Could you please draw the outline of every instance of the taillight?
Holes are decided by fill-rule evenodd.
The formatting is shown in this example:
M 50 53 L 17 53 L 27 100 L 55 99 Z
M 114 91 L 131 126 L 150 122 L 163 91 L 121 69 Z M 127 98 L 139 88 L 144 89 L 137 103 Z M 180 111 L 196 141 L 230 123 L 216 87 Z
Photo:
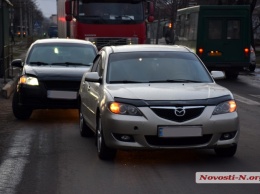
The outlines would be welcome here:
M 245 48 L 244 50 L 245 56 L 248 56 L 250 51 L 250 49 L 249 48 Z
M 203 48 L 199 48 L 198 50 L 198 54 L 201 56 L 202 55 L 204 51 Z

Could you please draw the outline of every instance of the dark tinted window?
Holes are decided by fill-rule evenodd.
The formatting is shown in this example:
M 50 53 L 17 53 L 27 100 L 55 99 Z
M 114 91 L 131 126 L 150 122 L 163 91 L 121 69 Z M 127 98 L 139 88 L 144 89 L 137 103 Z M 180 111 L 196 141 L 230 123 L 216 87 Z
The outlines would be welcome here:
M 209 20 L 208 27 L 208 38 L 212 40 L 217 39 L 221 39 L 222 37 L 222 20 Z
M 240 21 L 238 20 L 228 20 L 227 25 L 227 39 L 240 39 Z

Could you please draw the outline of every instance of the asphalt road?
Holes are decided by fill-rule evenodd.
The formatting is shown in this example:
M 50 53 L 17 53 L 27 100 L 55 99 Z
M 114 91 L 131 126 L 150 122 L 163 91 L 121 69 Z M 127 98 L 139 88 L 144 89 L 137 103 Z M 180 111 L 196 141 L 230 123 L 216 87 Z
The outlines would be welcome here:
M 209 194 L 260 194 L 260 184 L 197 184 L 195 178 L 196 172 L 260 172 L 260 154 L 259 150 L 260 124 L 259 120 L 260 114 L 260 99 L 256 95 L 260 95 L 259 84 L 252 84 L 257 82 L 258 72 L 253 75 L 243 75 L 236 81 L 219 81 L 220 84 L 230 88 L 237 98 L 241 130 L 240 140 L 237 153 L 234 158 L 220 158 L 216 156 L 213 150 L 179 150 L 157 151 L 119 151 L 114 161 L 107 162 L 99 160 L 97 156 L 94 138 L 83 138 L 79 136 L 78 121 L 78 114 L 76 110 L 38 110 L 34 112 L 31 119 L 23 122 L 15 119 L 11 111 L 11 99 L 0 98 L 1 112 L 0 147 L 0 193 L 11 194 L 17 193 L 22 194 L 34 193 L 41 194 L 79 194 L 83 193 L 108 194 L 147 194 L 170 194 Z

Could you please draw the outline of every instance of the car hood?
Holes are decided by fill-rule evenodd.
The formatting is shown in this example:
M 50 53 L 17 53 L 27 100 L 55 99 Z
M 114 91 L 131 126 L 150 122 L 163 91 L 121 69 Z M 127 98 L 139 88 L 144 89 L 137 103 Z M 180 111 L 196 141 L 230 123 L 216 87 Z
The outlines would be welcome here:
M 222 96 L 228 95 L 232 96 L 231 92 L 225 88 L 218 85 L 214 83 L 207 84 L 203 83 L 202 84 L 194 83 L 183 84 L 177 83 L 172 84 L 172 83 L 157 83 L 155 84 L 125 84 L 112 86 L 112 85 L 107 86 L 108 91 L 113 98 L 117 97 L 120 98 L 134 99 L 151 100 L 186 100 L 205 99 L 214 98 Z
M 31 75 L 36 77 L 40 80 L 62 80 L 60 79 L 69 80 L 76 80 L 80 81 L 84 72 L 88 71 L 90 67 L 88 66 L 50 66 L 52 65 L 44 66 L 30 66 L 26 65 L 24 68 L 24 73 L 28 75 Z

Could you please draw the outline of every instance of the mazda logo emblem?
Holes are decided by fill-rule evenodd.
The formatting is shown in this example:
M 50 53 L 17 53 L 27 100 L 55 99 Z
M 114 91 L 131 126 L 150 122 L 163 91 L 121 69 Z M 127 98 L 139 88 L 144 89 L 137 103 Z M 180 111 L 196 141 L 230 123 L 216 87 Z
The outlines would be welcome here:
M 174 112 L 176 116 L 180 117 L 184 116 L 186 112 L 185 109 L 181 108 L 183 107 L 179 107 L 175 109 Z

